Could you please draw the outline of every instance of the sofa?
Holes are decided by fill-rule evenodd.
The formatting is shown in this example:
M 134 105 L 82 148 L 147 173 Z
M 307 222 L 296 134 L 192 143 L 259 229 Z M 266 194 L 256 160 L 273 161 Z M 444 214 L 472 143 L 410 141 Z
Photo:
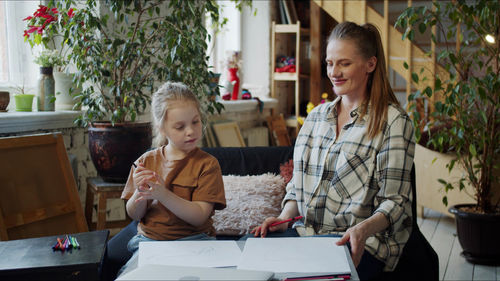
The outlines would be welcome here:
M 223 176 L 229 175 L 244 176 L 248 175 L 255 176 L 270 173 L 278 175 L 283 172 L 283 166 L 293 158 L 293 147 L 283 146 L 276 147 L 256 147 L 234 148 L 203 148 L 203 150 L 209 153 L 218 159 L 222 172 Z M 412 204 L 413 218 L 413 230 L 409 240 L 404 250 L 399 263 L 395 271 L 390 273 L 384 273 L 379 280 L 408 280 L 415 279 L 438 280 L 439 270 L 438 258 L 437 255 L 420 231 L 417 224 L 416 217 L 416 198 Z M 126 247 L 127 243 L 131 237 L 136 234 L 137 222 L 134 221 L 109 240 L 106 254 L 103 266 L 103 280 L 114 280 L 119 269 L 131 256 Z M 217 230 L 217 239 L 221 240 L 234 239 L 238 239 L 245 233 L 224 233 Z M 411 189 L 415 195 L 415 172 L 413 168 L 412 175 L 413 184 Z

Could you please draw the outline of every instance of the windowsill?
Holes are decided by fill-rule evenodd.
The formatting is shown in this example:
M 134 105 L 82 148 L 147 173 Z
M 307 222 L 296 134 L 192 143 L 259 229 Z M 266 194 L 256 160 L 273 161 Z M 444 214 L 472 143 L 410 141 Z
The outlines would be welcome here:
M 229 101 L 224 100 L 218 101 L 225 106 L 223 110 L 221 113 L 223 113 L 249 111 L 257 109 L 258 101 L 254 99 L 250 99 L 246 100 L 227 100 Z M 265 98 L 259 98 L 264 105 L 262 109 L 268 109 L 276 107 L 278 103 L 277 99 L 267 97 Z
M 11 111 L 7 112 L 0 112 L 0 133 L 15 133 L 28 131 L 45 130 L 64 128 L 72 128 L 77 126 L 73 122 L 75 118 L 82 113 L 79 111 L 64 111 L 42 112 L 22 112 Z
M 8 112 L 0 112 L 0 134 L 25 132 L 29 131 L 46 130 L 65 128 L 72 128 L 77 126 L 73 122 L 81 113 L 81 111 L 70 111 L 28 112 L 18 112 L 11 110 Z M 225 109 L 221 112 L 223 113 L 251 111 L 257 109 L 258 103 L 254 98 L 249 100 L 241 100 L 219 101 L 224 105 Z M 275 98 L 262 98 L 260 99 L 264 104 L 264 109 L 276 108 L 278 102 Z

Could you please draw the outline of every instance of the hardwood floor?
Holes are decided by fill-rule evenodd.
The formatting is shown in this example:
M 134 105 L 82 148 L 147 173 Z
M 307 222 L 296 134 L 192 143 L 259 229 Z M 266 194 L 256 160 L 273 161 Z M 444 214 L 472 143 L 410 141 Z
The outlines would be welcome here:
M 418 217 L 417 220 L 421 231 L 437 253 L 439 258 L 439 264 L 440 280 L 496 280 L 500 281 L 500 266 L 491 266 L 475 265 L 468 262 L 460 255 L 462 249 L 456 235 L 456 227 L 454 218 L 426 208 L 424 210 L 424 218 Z

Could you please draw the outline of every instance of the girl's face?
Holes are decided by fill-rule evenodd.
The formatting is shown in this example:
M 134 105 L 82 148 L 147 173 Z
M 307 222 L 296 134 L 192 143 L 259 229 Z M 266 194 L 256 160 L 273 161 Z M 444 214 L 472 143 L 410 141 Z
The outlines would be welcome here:
M 369 74 L 375 70 L 377 60 L 375 56 L 367 60 L 363 58 L 353 40 L 340 40 L 336 39 L 329 42 L 327 46 L 326 54 L 327 74 L 333 86 L 335 94 L 339 96 L 346 96 L 352 99 L 361 101 L 365 98 Z
M 202 126 L 201 117 L 196 104 L 190 101 L 172 101 L 169 105 L 163 125 L 164 134 L 167 136 L 168 144 L 174 149 L 180 152 L 187 153 L 195 148 L 202 135 Z

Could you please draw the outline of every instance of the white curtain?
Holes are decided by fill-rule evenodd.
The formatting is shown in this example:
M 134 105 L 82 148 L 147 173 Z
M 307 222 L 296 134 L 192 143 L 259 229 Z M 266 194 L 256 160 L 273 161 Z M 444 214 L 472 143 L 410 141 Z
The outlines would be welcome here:
M 33 52 L 28 42 L 24 42 L 23 34 L 26 27 L 26 23 L 23 19 L 32 15 L 38 7 L 41 1 L 0 1 L 0 57 L 0 88 L 12 92 L 11 87 L 20 86 L 24 85 L 29 94 L 35 94 L 35 89 L 38 76 L 39 68 L 33 61 Z

